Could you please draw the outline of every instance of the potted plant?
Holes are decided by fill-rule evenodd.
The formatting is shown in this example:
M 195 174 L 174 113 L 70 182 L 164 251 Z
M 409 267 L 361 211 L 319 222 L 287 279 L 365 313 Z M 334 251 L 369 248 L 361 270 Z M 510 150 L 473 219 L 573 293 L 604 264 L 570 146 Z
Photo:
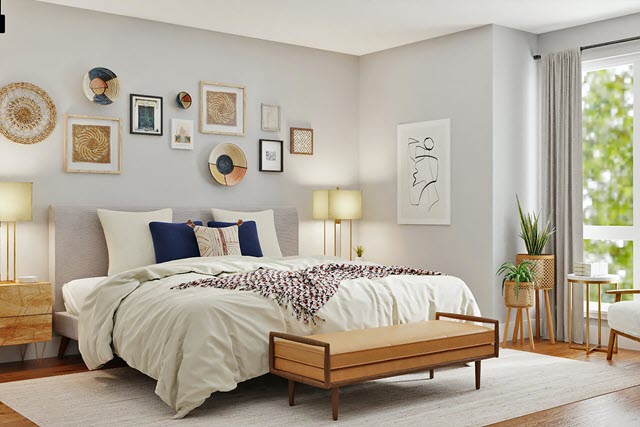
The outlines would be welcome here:
M 545 254 L 543 253 L 550 237 L 556 230 L 550 226 L 550 219 L 543 226 L 540 222 L 540 212 L 524 214 L 521 207 L 518 196 L 516 195 L 517 204 L 519 213 L 521 230 L 520 236 L 524 242 L 527 252 L 526 254 L 516 254 L 516 265 L 520 264 L 526 260 L 533 264 L 532 269 L 536 279 L 535 286 L 537 290 L 549 290 L 554 288 L 555 282 L 555 256 L 552 254 Z
M 355 247 L 354 250 L 356 254 L 356 261 L 363 261 L 363 255 L 365 251 L 364 247 L 361 245 L 359 245 Z
M 513 308 L 528 308 L 534 306 L 535 290 L 534 280 L 535 274 L 532 270 L 534 264 L 530 261 L 524 260 L 517 266 L 512 263 L 508 262 L 503 263 L 496 273 L 498 275 L 502 275 L 502 290 L 504 297 L 506 306 Z

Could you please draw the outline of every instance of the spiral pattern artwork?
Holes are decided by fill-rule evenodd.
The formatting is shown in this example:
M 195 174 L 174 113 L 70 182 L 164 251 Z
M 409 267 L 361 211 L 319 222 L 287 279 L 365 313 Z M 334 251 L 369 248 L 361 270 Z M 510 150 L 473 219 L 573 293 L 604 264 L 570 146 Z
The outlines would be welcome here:
M 10 84 L 0 89 L 0 133 L 12 141 L 22 144 L 34 144 L 47 138 L 53 131 L 56 121 L 56 109 L 52 100 L 46 92 L 37 86 L 29 83 L 22 82 Z
M 237 105 L 237 97 L 235 93 L 209 91 L 206 94 L 207 113 L 206 116 L 207 124 L 212 125 L 237 126 L 237 121 L 236 107 Z
M 111 137 L 111 128 L 108 126 L 86 125 L 80 125 L 74 124 L 72 127 L 72 158 L 73 162 L 99 163 L 106 164 L 111 162 L 111 147 L 110 143 Z

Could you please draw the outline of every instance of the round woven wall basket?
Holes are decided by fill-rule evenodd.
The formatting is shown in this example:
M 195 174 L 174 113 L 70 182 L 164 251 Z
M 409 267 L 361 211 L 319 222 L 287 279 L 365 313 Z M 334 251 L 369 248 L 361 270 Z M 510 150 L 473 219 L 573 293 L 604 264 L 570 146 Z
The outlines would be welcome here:
M 552 290 L 555 285 L 555 255 L 540 255 L 518 254 L 516 256 L 516 265 L 520 265 L 521 262 L 525 260 L 531 261 L 534 265 L 532 271 L 534 274 L 534 282 L 536 290 Z
M 534 284 L 530 282 L 521 282 L 519 285 L 519 290 L 516 298 L 516 293 L 515 282 L 508 282 L 510 281 L 505 282 L 504 291 L 505 306 L 513 308 L 529 308 L 534 306 L 535 291 Z

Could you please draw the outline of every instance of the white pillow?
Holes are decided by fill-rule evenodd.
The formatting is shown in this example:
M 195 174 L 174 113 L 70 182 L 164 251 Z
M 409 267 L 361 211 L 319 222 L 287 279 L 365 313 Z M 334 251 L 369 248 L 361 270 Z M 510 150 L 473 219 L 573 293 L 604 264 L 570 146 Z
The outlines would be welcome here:
M 215 221 L 224 222 L 231 222 L 235 223 L 239 220 L 256 222 L 258 236 L 261 248 L 264 256 L 270 258 L 282 258 L 282 253 L 278 241 L 275 226 L 273 210 L 269 210 L 253 212 L 230 211 L 221 209 L 211 208 L 212 214 Z
M 155 253 L 152 238 L 149 227 L 149 222 L 172 222 L 172 209 L 166 209 L 148 212 L 127 212 L 98 209 L 97 212 L 103 228 L 109 255 L 109 267 L 108 272 L 109 276 L 140 267 L 155 264 Z
M 62 290 L 64 305 L 68 313 L 78 316 L 82 308 L 87 297 L 97 286 L 101 282 L 108 277 L 100 277 L 88 278 L 73 280 L 63 285 Z

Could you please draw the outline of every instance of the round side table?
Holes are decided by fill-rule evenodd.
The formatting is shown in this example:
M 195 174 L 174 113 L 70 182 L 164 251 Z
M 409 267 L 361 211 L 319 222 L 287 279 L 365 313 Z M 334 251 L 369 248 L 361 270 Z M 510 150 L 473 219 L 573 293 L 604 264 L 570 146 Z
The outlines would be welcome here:
M 569 309 L 569 347 L 573 349 L 585 350 L 587 354 L 596 351 L 606 352 L 607 348 L 602 346 L 601 338 L 602 308 L 601 297 L 602 293 L 601 289 L 602 285 L 614 284 L 617 291 L 621 279 L 616 275 L 597 276 L 589 277 L 572 274 L 568 274 L 567 279 L 569 290 L 569 295 L 568 299 Z M 573 342 L 573 286 L 577 284 L 585 286 L 586 292 L 587 307 L 586 312 L 586 334 L 585 345 L 580 345 Z M 590 341 L 590 326 L 589 293 L 591 285 L 597 285 L 598 291 L 598 344 L 592 347 Z M 617 351 L 617 342 L 616 344 L 616 353 Z

